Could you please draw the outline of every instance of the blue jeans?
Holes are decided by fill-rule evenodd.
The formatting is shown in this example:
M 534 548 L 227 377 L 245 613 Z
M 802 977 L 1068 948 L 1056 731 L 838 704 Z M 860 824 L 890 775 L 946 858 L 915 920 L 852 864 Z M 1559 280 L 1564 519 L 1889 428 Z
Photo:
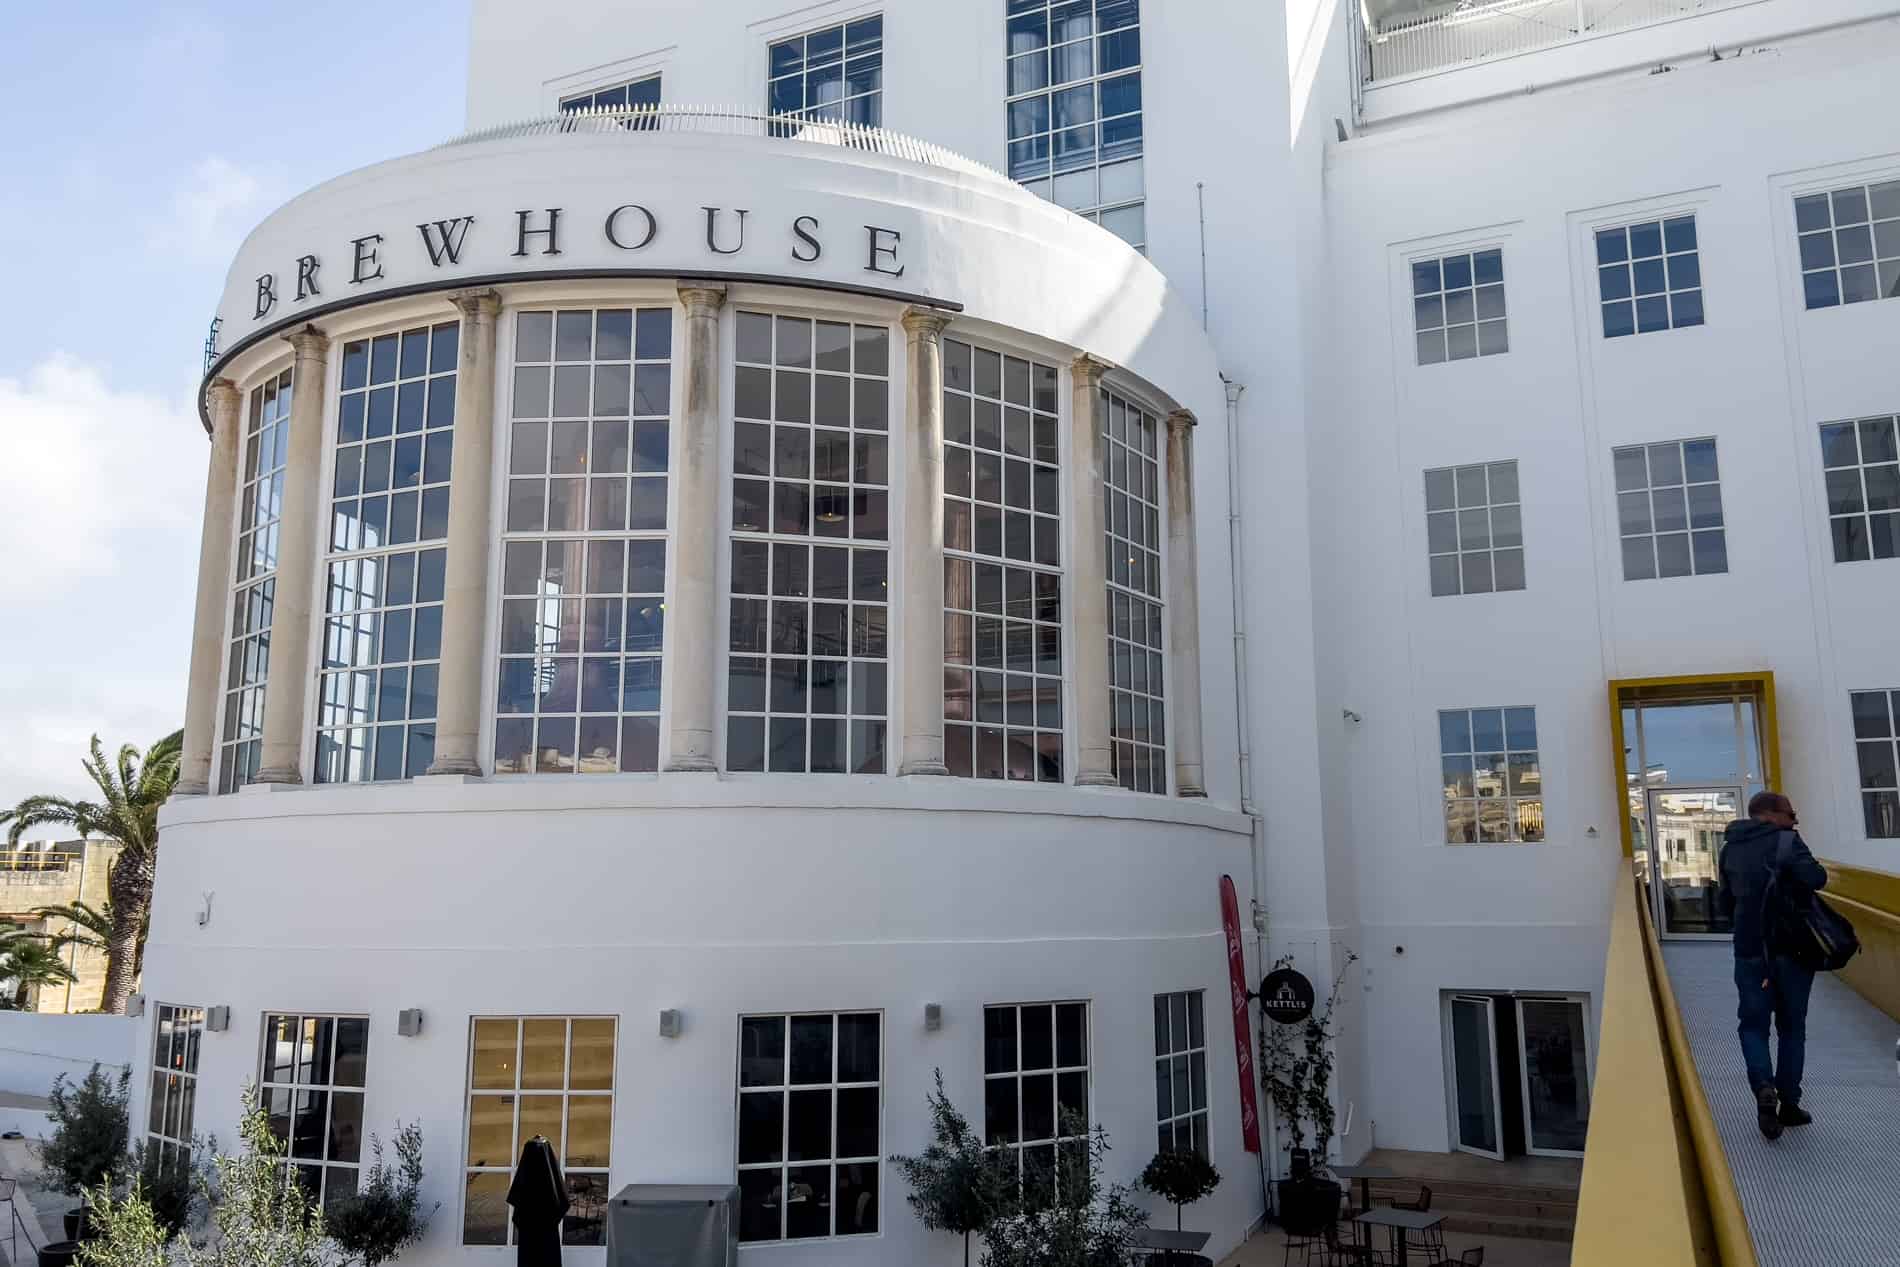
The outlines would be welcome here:
M 1735 981 L 1739 996 L 1739 1036 L 1751 1089 L 1773 1084 L 1784 1103 L 1799 1103 L 1805 1056 L 1805 1026 L 1814 974 L 1785 957 L 1735 959 Z M 1769 1038 L 1771 1016 L 1778 1036 L 1778 1053 L 1771 1063 Z

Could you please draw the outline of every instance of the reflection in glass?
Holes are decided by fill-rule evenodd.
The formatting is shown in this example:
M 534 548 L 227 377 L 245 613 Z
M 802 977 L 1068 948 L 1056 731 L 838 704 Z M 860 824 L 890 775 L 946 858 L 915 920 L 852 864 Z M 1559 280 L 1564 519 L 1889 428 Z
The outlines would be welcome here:
M 1518 1001 L 1520 1040 L 1523 1046 L 1525 1090 L 1529 1110 L 1528 1145 L 1534 1151 L 1583 1153 L 1590 1108 L 1590 1083 L 1586 1052 L 1586 1022 L 1583 1002 L 1575 1000 L 1525 998 Z

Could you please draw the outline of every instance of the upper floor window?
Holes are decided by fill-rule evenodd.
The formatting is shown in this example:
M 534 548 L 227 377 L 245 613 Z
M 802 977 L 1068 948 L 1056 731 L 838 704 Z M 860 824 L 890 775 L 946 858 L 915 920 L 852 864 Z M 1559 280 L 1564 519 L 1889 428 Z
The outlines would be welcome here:
M 1851 704 L 1855 734 L 1860 787 L 1866 835 L 1870 838 L 1900 838 L 1900 690 L 1851 693 Z
M 1600 230 L 1595 235 L 1603 332 L 1606 338 L 1703 324 L 1703 308 L 1695 216 L 1688 215 Z
M 1890 416 L 1827 424 L 1820 428 L 1834 558 L 1836 563 L 1900 557 L 1900 447 L 1896 433 L 1897 417 Z
M 397 780 L 425 773 L 433 758 L 441 634 L 443 550 L 415 547 L 447 537 L 459 325 L 451 322 L 346 343 L 343 352 L 339 389 L 315 769 L 317 782 Z
M 1123 788 L 1165 794 L 1168 788 L 1164 692 L 1162 571 L 1158 423 L 1154 414 L 1112 392 L 1103 391 L 1103 460 L 1109 615 L 1110 710 L 1112 768 Z
M 1411 262 L 1417 360 L 1420 365 L 1505 353 L 1509 349 L 1501 250 L 1493 249 Z
M 1158 1149 L 1197 1153 L 1204 1158 L 1209 1155 L 1208 1111 L 1203 990 L 1154 995 L 1154 1012 L 1158 1132 Z
M 368 1037 L 367 1018 L 267 1014 L 264 1019 L 259 1086 L 259 1102 L 288 1158 L 291 1171 L 313 1201 L 325 1206 L 357 1192 L 363 1151 L 363 1113 Z
M 772 113 L 849 122 L 872 127 L 881 127 L 882 51 L 882 15 L 873 15 L 772 43 L 769 48 L 769 108 Z
M 1141 53 L 1138 0 L 1006 0 L 1009 173 L 1035 192 L 1096 221 L 1137 248 L 1145 246 Z
M 517 316 L 507 503 L 502 562 L 495 763 L 497 773 L 653 771 L 658 765 L 670 448 L 672 309 L 657 307 L 520 312 Z
M 1061 502 L 1056 368 L 954 340 L 944 340 L 945 742 L 947 767 L 957 776 L 1061 782 L 1064 776 L 1063 733 Z
M 1544 820 L 1535 714 L 1533 707 L 1448 710 L 1439 712 L 1446 840 L 1447 844 L 1533 842 L 1544 840 Z
M 1434 597 L 1525 589 L 1525 562 L 1517 461 L 1511 460 L 1486 464 L 1426 470 L 1425 484 L 1431 588 Z
M 560 112 L 567 113 L 590 109 L 605 110 L 626 110 L 656 107 L 661 103 L 662 76 L 656 74 L 629 82 L 562 97 L 559 104 Z
M 889 338 L 885 327 L 740 311 L 736 319 L 727 726 L 728 770 L 881 773 L 885 771 L 888 666 Z
M 1900 180 L 1869 185 L 1857 185 L 1795 198 L 1795 211 L 1806 308 L 1813 309 L 1900 296 Z
M 157 1150 L 161 1172 L 175 1166 L 190 1167 L 200 1046 L 206 1018 L 205 1009 L 161 1004 L 155 1008 L 154 1042 L 151 1065 L 147 1131 L 148 1146 Z
M 1728 571 L 1724 523 L 1715 439 L 1703 439 L 1624 447 L 1612 450 L 1625 581 L 1720 573 Z
M 281 519 L 290 430 L 293 372 L 287 368 L 250 392 L 239 494 L 235 574 L 219 759 L 219 791 L 230 792 L 252 781 L 259 768 Z

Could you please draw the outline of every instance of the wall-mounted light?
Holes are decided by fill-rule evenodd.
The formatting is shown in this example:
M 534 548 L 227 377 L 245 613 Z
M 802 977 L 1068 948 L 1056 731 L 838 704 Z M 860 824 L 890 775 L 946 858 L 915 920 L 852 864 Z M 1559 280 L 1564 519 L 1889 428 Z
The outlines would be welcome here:
M 206 1014 L 206 1029 L 211 1032 L 223 1032 L 228 1030 L 230 1021 L 230 1009 L 228 1005 L 219 1005 L 208 1008 Z
M 925 1004 L 924 1013 L 924 1026 L 927 1032 L 936 1032 L 941 1030 L 943 1022 L 942 1005 L 934 1002 Z
M 398 1035 L 404 1037 L 414 1037 L 420 1035 L 423 1025 L 423 1011 L 418 1008 L 402 1009 L 398 1015 Z
M 659 1032 L 661 1037 L 670 1039 L 679 1037 L 683 1029 L 683 1016 L 680 1010 L 674 1009 L 665 1009 L 659 1013 Z

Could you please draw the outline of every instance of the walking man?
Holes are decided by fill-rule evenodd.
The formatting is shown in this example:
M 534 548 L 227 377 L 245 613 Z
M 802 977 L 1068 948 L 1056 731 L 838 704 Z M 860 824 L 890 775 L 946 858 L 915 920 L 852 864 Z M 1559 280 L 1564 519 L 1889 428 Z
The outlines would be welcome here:
M 1732 923 L 1740 1039 L 1747 1075 L 1756 1098 L 1759 1130 L 1770 1140 L 1778 1138 L 1786 1126 L 1807 1125 L 1813 1118 L 1800 1107 L 1805 1049 L 1805 1025 L 1814 974 L 1785 956 L 1773 954 L 1764 942 L 1763 896 L 1772 870 L 1780 871 L 1782 883 L 1817 891 L 1825 887 L 1828 876 L 1795 830 L 1799 818 L 1787 796 L 1765 790 L 1749 800 L 1748 817 L 1729 824 L 1719 860 L 1719 904 Z M 1769 1040 L 1771 1016 L 1778 1038 L 1778 1052 L 1771 1062 Z

